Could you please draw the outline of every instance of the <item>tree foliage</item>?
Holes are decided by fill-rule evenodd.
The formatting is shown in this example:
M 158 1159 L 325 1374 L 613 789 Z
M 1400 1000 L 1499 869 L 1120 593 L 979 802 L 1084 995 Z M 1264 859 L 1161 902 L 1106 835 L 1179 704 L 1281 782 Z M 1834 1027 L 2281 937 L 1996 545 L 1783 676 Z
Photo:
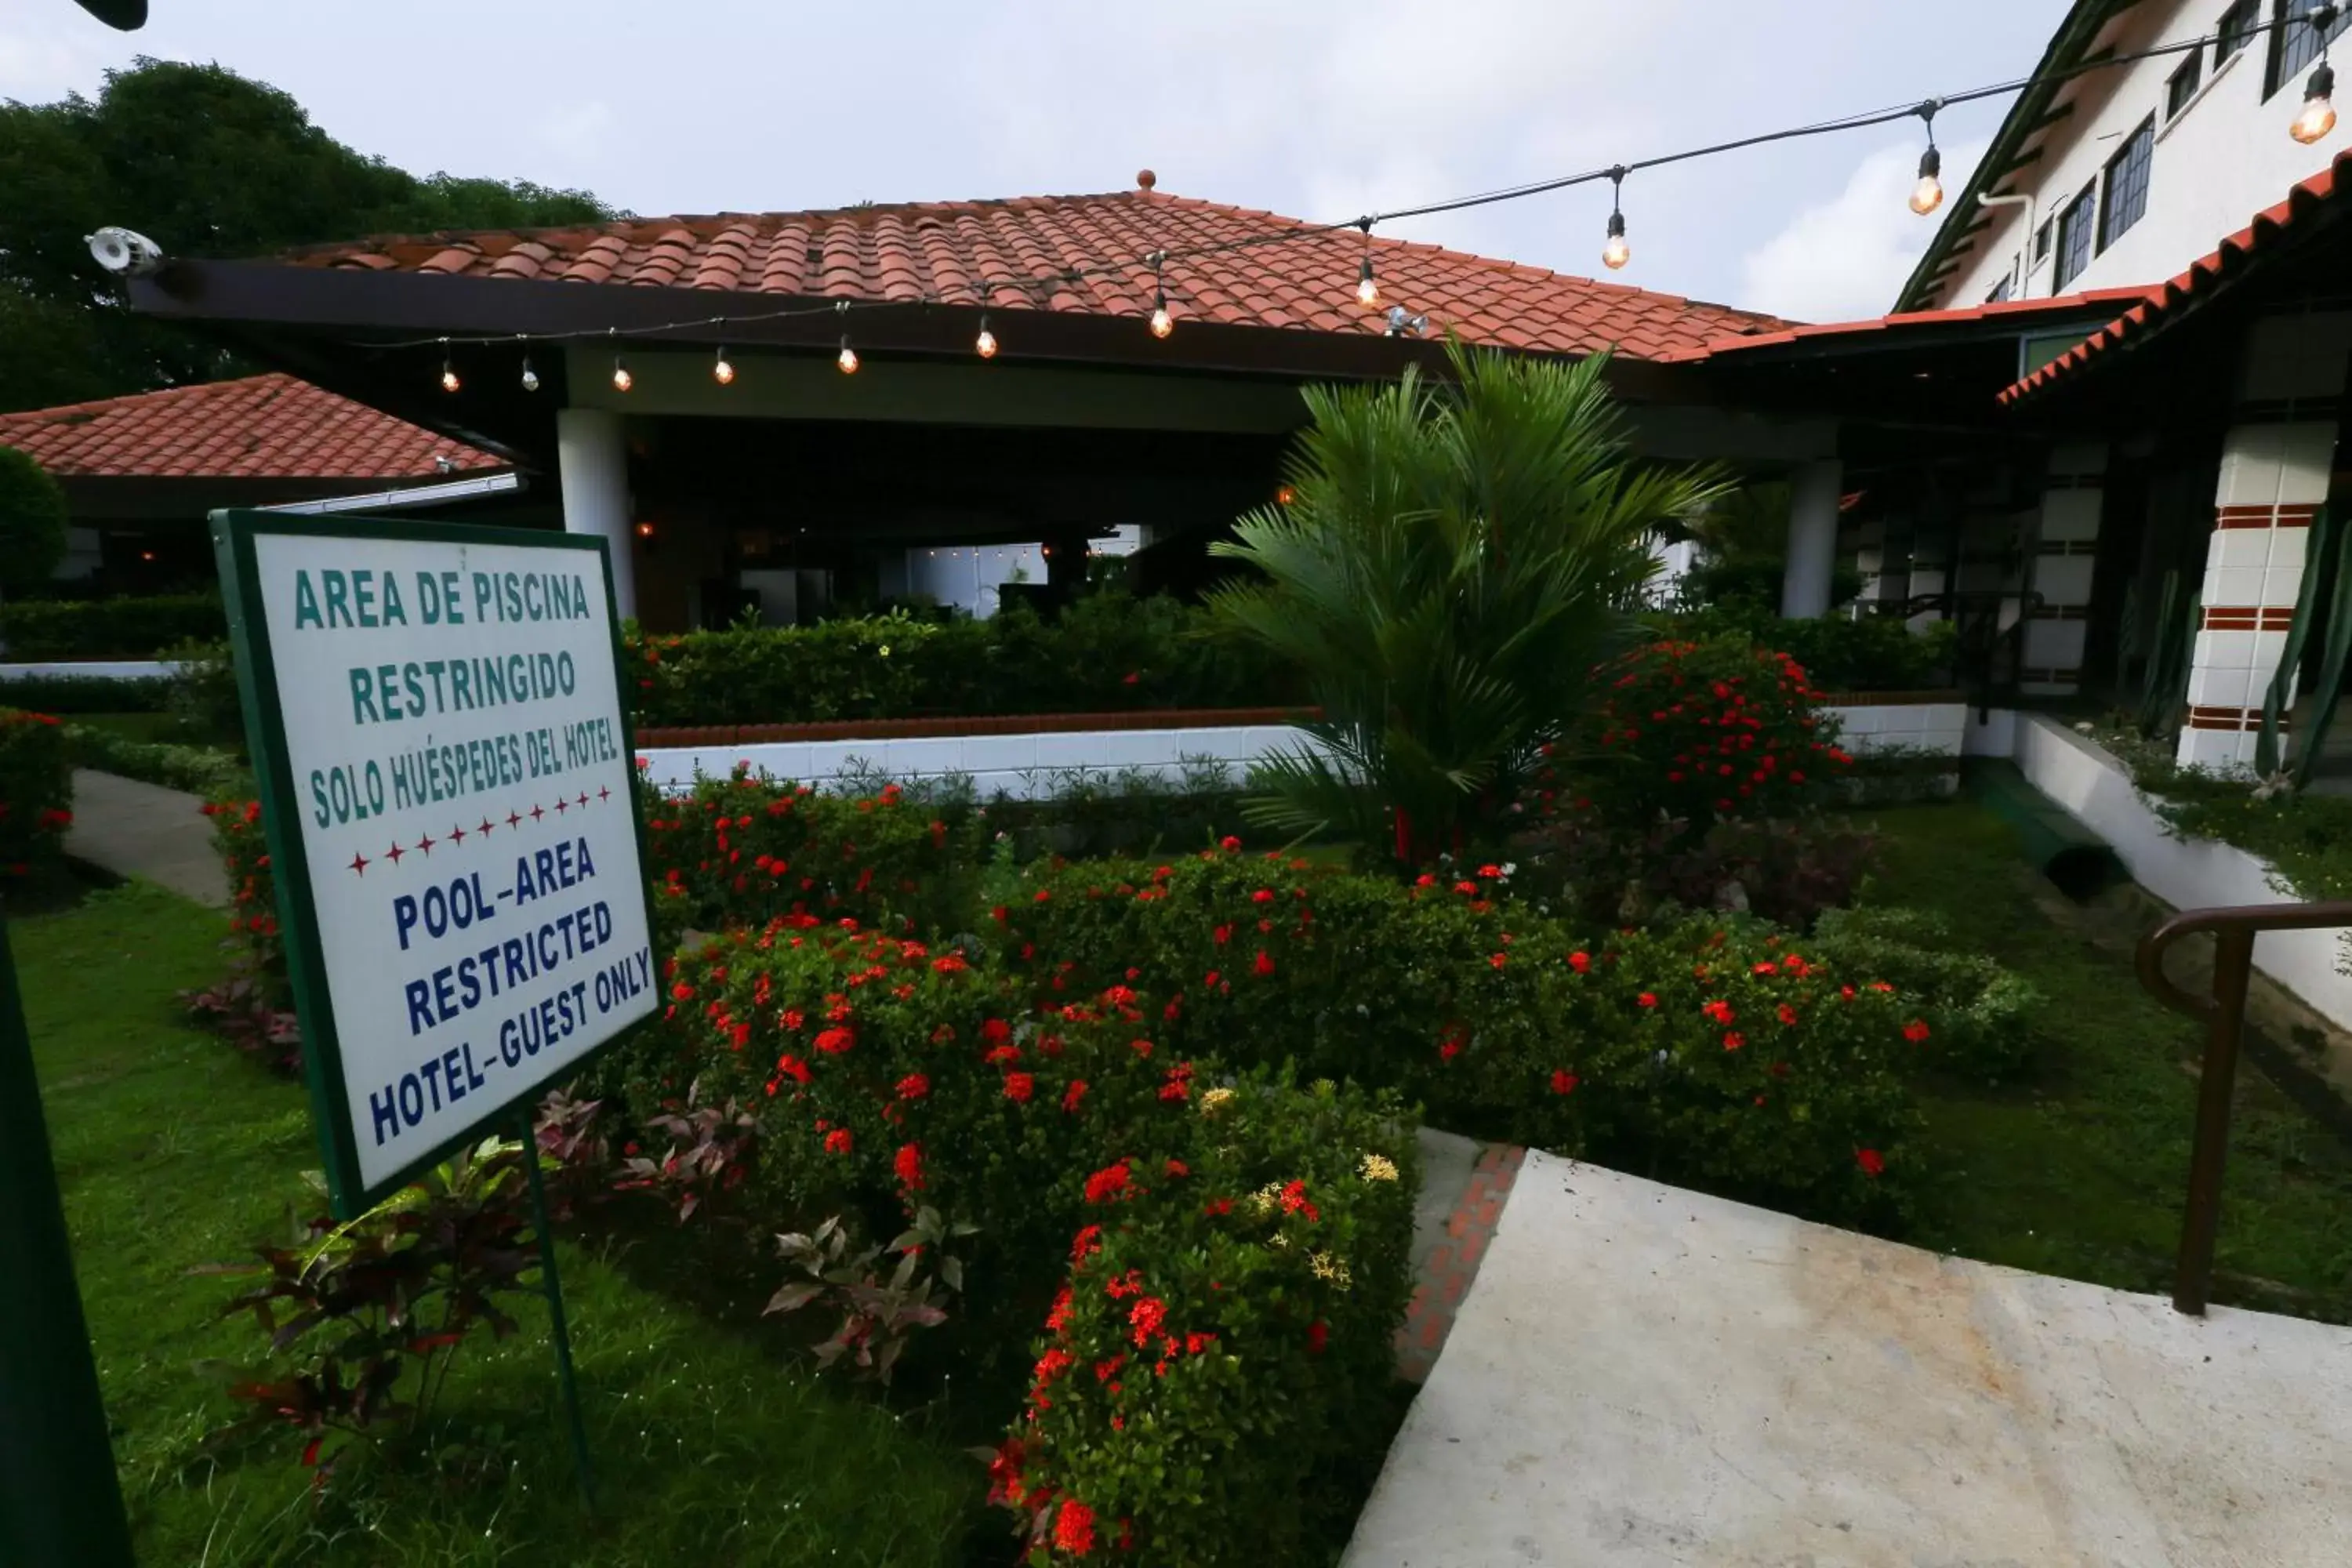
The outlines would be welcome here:
M 47 581 L 68 548 L 67 504 L 58 485 L 32 457 L 16 448 L 0 445 L 0 594 L 14 595 Z
M 1293 502 L 1246 515 L 1217 552 L 1256 567 L 1257 577 L 1214 591 L 1209 600 L 1219 621 L 1299 668 L 1324 718 L 1307 727 L 1318 746 L 1268 759 L 1256 818 L 1285 832 L 1329 824 L 1416 866 L 1440 851 L 1491 845 L 1542 749 L 1565 740 L 1591 703 L 1592 668 L 1635 636 L 1629 610 L 1655 567 L 1650 542 L 1663 523 L 1700 509 L 1725 488 L 1716 477 L 1636 461 L 1597 356 L 1573 364 L 1477 353 L 1449 344 L 1457 386 L 1440 389 L 1411 371 L 1395 384 L 1308 389 L 1311 421 L 1286 468 Z
M 289 94 L 215 66 L 145 59 L 110 74 L 95 100 L 74 95 L 49 104 L 0 103 L 0 409 L 43 406 L 215 378 L 237 370 L 216 348 L 131 315 L 88 255 L 83 237 L 110 223 L 137 229 L 176 257 L 235 258 L 375 233 L 573 224 L 615 216 L 588 193 L 439 173 L 422 179 L 334 141 Z

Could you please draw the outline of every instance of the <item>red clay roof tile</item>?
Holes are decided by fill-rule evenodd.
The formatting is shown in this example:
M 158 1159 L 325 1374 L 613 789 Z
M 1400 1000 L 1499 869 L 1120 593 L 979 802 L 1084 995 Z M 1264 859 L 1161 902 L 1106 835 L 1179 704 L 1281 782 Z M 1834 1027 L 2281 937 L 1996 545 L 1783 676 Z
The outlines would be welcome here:
M 64 476 L 375 479 L 402 480 L 436 475 L 443 457 L 462 471 L 505 468 L 503 459 L 340 397 L 289 375 L 272 374 L 82 404 L 0 415 L 0 444 L 23 449 L 54 474 Z
M 1176 315 L 1267 329 L 1382 332 L 1389 304 L 1403 304 L 1474 341 L 1551 353 L 1589 353 L 1615 346 L 1640 357 L 1702 357 L 1710 344 L 1789 328 L 1780 318 L 1376 236 L 1370 243 L 1382 297 L 1370 311 L 1352 302 L 1365 238 L 1350 229 L 1318 233 L 1295 219 L 1141 189 L 1108 195 L 868 206 L 824 212 L 622 220 L 593 227 L 388 238 L 306 248 L 287 258 L 296 265 L 699 288 L 754 294 L 947 302 L 1133 317 L 1150 314 L 1155 285 L 1150 253 L 1226 247 L 1169 258 L 1164 283 Z M 1256 243 L 1267 230 L 1302 230 L 1279 243 Z

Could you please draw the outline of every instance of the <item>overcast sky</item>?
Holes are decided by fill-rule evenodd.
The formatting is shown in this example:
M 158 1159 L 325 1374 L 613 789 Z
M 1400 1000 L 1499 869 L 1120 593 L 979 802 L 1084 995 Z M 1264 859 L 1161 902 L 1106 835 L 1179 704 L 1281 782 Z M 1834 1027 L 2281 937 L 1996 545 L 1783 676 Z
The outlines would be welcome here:
M 841 5 L 725 0 L 151 0 L 152 22 L 137 35 L 107 30 L 68 0 L 0 0 L 0 96 L 37 102 L 99 89 L 105 70 L 142 54 L 219 63 L 289 90 L 331 135 L 401 166 L 579 186 L 642 214 L 785 210 L 853 203 L 1116 191 L 1150 166 L 1165 191 L 1323 220 L 1426 202 L 1953 91 L 2028 73 L 2068 7 L 2063 0 L 1979 0 L 1960 8 L 1876 0 L 1188 0 L 1145 5 L 1080 0 L 885 0 Z M 1624 202 L 1634 255 L 1624 282 L 1818 321 L 1883 313 L 1934 227 L 1904 207 L 1921 142 L 1916 121 L 1702 160 L 1628 181 Z M 1603 184 L 1382 230 L 1587 275 L 1596 271 L 1609 200 Z M 2007 100 L 1948 111 L 1937 127 L 1954 189 L 1998 122 Z

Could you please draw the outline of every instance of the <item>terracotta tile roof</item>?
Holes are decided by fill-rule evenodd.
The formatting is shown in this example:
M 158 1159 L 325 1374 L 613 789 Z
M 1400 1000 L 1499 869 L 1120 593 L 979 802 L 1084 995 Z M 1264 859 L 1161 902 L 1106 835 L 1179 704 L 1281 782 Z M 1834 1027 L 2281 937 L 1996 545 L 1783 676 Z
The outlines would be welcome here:
M 0 414 L 0 444 L 25 449 L 54 475 L 69 476 L 356 479 L 426 478 L 443 471 L 436 458 L 447 458 L 459 471 L 507 467 L 491 455 L 331 394 L 289 375 L 271 374 L 47 409 Z
M 1527 350 L 1582 353 L 1613 346 L 1630 357 L 1654 359 L 1739 333 L 1778 331 L 1790 323 L 1770 316 L 1377 236 L 1370 242 L 1382 297 L 1379 310 L 1363 310 L 1353 300 L 1365 239 L 1352 229 L 1268 243 L 1238 243 L 1275 231 L 1310 227 L 1298 220 L 1144 189 L 1106 195 L 867 206 L 824 212 L 635 219 L 575 228 L 457 234 L 306 247 L 287 257 L 298 265 L 503 279 L 673 287 L 772 296 L 946 303 L 1141 318 L 1152 310 L 1155 279 L 1144 255 L 1223 244 L 1233 248 L 1169 259 L 1166 289 L 1177 317 L 1246 326 L 1380 334 L 1389 303 L 1399 302 L 1475 342 Z M 1120 265 L 1072 280 L 1066 272 Z
M 1958 309 L 1908 312 L 1846 322 L 1799 325 L 1721 338 L 1694 348 L 1676 351 L 1663 357 L 1676 363 L 1712 358 L 1725 353 L 1788 344 L 1803 341 L 1902 331 L 1906 329 L 1988 321 L 2004 321 L 2014 318 L 2061 317 L 2102 309 L 2115 310 L 2126 302 L 2143 302 L 2153 297 L 2153 288 L 2142 286 L 2102 289 L 2042 299 L 2003 301 Z
M 1999 397 L 2009 405 L 2042 391 L 2117 350 L 2138 346 L 2171 322 L 2181 310 L 2255 265 L 2263 254 L 2274 249 L 2289 227 L 2300 220 L 2307 226 L 2315 214 L 2341 201 L 2352 185 L 2352 148 L 2337 154 L 2328 167 L 2292 187 L 2285 199 L 2256 215 L 2247 227 L 2225 238 L 2215 249 L 2170 279 L 2146 291 L 2146 300 L 2126 310 L 2073 350 L 2010 386 Z

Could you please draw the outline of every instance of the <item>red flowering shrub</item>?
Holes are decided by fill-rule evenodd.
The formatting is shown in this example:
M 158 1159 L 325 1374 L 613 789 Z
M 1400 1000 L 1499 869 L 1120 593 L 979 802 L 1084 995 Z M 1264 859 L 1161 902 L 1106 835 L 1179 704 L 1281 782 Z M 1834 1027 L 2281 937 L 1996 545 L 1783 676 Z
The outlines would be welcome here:
M 668 799 L 646 792 L 647 869 L 662 913 L 698 931 L 761 925 L 776 917 L 803 914 L 914 930 L 950 928 L 964 907 L 978 861 L 971 822 L 952 825 L 904 800 L 895 784 L 862 798 L 822 794 L 785 781 L 753 775 L 740 763 L 727 778 L 700 778 L 690 795 Z
M 58 721 L 50 715 L 0 708 L 0 879 L 22 879 L 59 862 L 63 835 L 72 820 L 70 765 Z
M 1370 1407 L 1393 1378 L 1394 1334 L 1410 1287 L 1411 1206 L 1419 1184 L 1412 1133 L 1381 1108 L 1325 1085 L 1303 1092 L 1276 1079 L 1250 1079 L 1185 1112 L 1198 1131 L 1187 1163 L 1124 1162 L 1133 1185 L 1088 1208 L 1073 1242 L 1066 1284 L 1046 1313 L 1025 1406 L 991 1466 L 991 1500 L 1022 1517 L 1033 1563 L 1064 1563 L 1100 1554 L 1181 1568 L 1236 1562 L 1289 1563 L 1317 1533 L 1318 1475 L 1349 1460 L 1352 1447 L 1382 1428 Z
M 1044 874 L 1034 897 L 1005 906 L 998 919 L 1009 956 L 1048 1000 L 1115 983 L 1162 996 L 1154 1038 L 1188 1058 L 1216 1054 L 1242 1067 L 1294 1061 L 1302 1072 L 1395 1089 L 1447 1129 L 1581 1155 L 1830 1219 L 1892 1220 L 1914 1170 L 1902 1147 L 1912 1120 L 1907 1082 L 1915 1062 L 1946 1058 L 1940 1039 L 1906 1040 L 1903 1027 L 1925 1010 L 1867 970 L 1814 961 L 1803 945 L 1758 921 L 1719 919 L 1587 941 L 1522 905 L 1496 902 L 1502 868 L 1401 889 L 1384 879 L 1311 872 L 1287 862 L 1221 851 L 1162 863 L 1095 862 Z M 1751 1011 L 1729 993 L 1695 991 L 1729 973 L 1740 988 L 1779 987 L 1767 1028 L 1717 1022 L 1704 1005 Z M 1885 1182 L 1860 1183 L 1851 1156 L 1860 1143 L 1891 1161 Z M 1799 954 L 1793 973 L 1780 964 L 1791 939 Z
M 1604 698 L 1596 718 L 1589 782 L 1569 802 L 1588 802 L 1607 827 L 1641 827 L 1664 818 L 1698 834 L 1717 818 L 1783 817 L 1825 795 L 1822 786 L 1851 765 L 1852 758 L 1836 745 L 1834 721 L 1819 713 L 1806 672 L 1791 658 L 1732 635 L 1699 642 L 1664 641 L 1642 647 L 1599 671 Z M 1546 803 L 1561 804 L 1556 780 Z

